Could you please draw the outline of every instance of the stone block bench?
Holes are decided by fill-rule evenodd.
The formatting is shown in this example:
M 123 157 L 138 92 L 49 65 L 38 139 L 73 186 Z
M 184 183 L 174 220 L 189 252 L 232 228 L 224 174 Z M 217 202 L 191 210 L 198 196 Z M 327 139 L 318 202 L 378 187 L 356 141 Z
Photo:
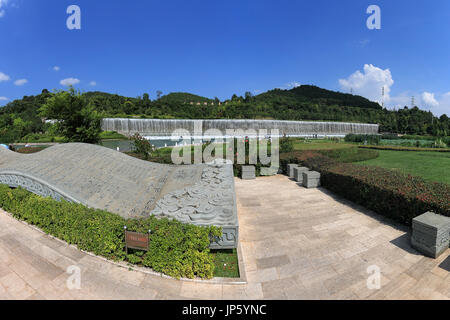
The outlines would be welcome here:
M 450 218 L 430 212 L 427 212 L 413 219 L 412 227 L 413 231 L 412 230 L 411 244 L 413 248 L 426 255 L 433 258 L 439 257 L 443 252 L 449 248 L 450 226 Z
M 303 186 L 307 188 L 315 188 L 320 186 L 320 173 L 315 171 L 309 171 L 301 173 L 303 174 Z
M 241 178 L 244 180 L 247 180 L 256 179 L 255 166 L 242 166 Z
M 309 171 L 309 168 L 305 167 L 294 167 L 294 179 L 302 185 L 303 185 L 303 173 Z
M 290 178 L 294 178 L 294 168 L 298 167 L 298 164 L 288 164 L 287 167 L 287 173 Z

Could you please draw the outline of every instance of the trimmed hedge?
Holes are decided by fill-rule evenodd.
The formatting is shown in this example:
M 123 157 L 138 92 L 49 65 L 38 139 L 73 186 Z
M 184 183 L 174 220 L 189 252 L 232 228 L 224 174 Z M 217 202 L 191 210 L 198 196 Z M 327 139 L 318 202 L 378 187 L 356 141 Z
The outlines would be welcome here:
M 428 211 L 432 211 L 450 217 L 450 186 L 442 183 L 427 182 L 422 178 L 404 174 L 396 171 L 377 167 L 356 165 L 345 163 L 340 163 L 322 155 L 309 157 L 305 160 L 301 161 L 303 165 L 321 172 L 321 184 L 329 190 L 345 198 L 383 215 L 410 226 L 413 218 Z
M 353 142 L 362 143 L 366 142 L 370 144 L 379 144 L 379 143 L 381 139 L 381 135 L 377 135 L 359 134 L 347 134 L 344 139 L 347 142 Z
M 424 151 L 443 152 L 450 152 L 450 148 L 444 149 L 446 148 L 428 148 L 408 147 L 387 146 L 385 146 L 363 145 L 365 146 L 358 146 L 358 148 L 367 149 L 383 150 L 400 151 Z
M 373 150 L 359 149 L 356 147 L 348 147 L 350 148 L 334 149 L 314 150 L 296 151 L 288 153 L 284 153 L 280 155 L 280 167 L 285 174 L 287 171 L 287 164 L 292 163 L 301 164 L 308 159 L 322 155 L 326 156 L 340 162 L 345 162 L 345 163 L 361 161 L 373 159 L 378 157 L 379 153 Z
M 214 266 L 213 257 L 209 250 L 210 237 L 218 236 L 222 234 L 221 228 L 213 227 L 202 227 L 186 224 L 165 218 L 160 219 L 153 216 L 143 219 L 125 219 L 115 214 L 105 211 L 88 208 L 80 204 L 71 203 L 64 201 L 59 202 L 51 198 L 44 198 L 31 193 L 21 188 L 11 189 L 5 185 L 0 185 L 0 207 L 9 212 L 16 218 L 34 225 L 51 235 L 75 245 L 80 249 L 117 261 L 123 261 L 148 267 L 173 277 L 183 277 L 192 278 L 196 277 L 209 278 L 213 276 Z M 125 224 L 129 231 L 145 233 L 152 229 L 149 252 L 132 251 L 127 255 L 125 251 L 124 230 Z

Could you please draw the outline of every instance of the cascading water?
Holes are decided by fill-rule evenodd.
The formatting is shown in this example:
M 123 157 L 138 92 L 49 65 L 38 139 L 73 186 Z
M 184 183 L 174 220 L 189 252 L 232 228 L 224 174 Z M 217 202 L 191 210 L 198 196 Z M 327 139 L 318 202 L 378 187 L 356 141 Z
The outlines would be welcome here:
M 138 133 L 144 136 L 170 136 L 177 130 L 183 129 L 193 135 L 196 128 L 200 127 L 203 132 L 212 129 L 219 130 L 225 135 L 227 129 L 244 130 L 254 130 L 258 132 L 263 129 L 267 130 L 268 135 L 272 129 L 278 129 L 280 135 L 295 136 L 344 136 L 351 133 L 356 134 L 378 134 L 379 128 L 378 124 L 349 123 L 337 122 L 290 121 L 274 120 L 198 120 L 172 119 L 135 119 L 113 118 L 106 118 L 102 120 L 102 129 L 106 131 L 114 131 L 126 135 L 130 135 Z

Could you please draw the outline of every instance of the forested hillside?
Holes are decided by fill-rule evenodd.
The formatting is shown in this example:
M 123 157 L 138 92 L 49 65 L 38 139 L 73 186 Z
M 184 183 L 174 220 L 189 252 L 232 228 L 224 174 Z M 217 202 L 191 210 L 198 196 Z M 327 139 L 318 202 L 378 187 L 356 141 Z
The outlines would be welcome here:
M 86 105 L 90 105 L 95 110 L 101 113 L 103 117 L 128 117 L 206 119 L 268 119 L 291 120 L 319 120 L 376 123 L 381 124 L 381 131 L 414 134 L 428 134 L 436 136 L 446 136 L 450 134 L 450 120 L 445 114 L 439 118 L 433 116 L 431 112 L 421 110 L 417 107 L 411 108 L 406 107 L 396 111 L 391 111 L 384 109 L 378 104 L 360 96 L 335 92 L 312 86 L 301 86 L 290 90 L 275 89 L 255 96 L 248 92 L 242 98 L 234 94 L 230 100 L 220 101 L 216 98 L 211 99 L 187 93 L 171 93 L 167 95 L 157 92 L 158 99 L 152 100 L 147 92 L 139 97 L 134 98 L 101 92 L 89 92 L 83 93 Z M 0 142 L 6 143 L 16 141 L 30 133 L 39 133 L 51 130 L 51 125 L 44 124 L 39 113 L 39 109 L 52 94 L 45 88 L 41 94 L 13 101 L 0 109 Z

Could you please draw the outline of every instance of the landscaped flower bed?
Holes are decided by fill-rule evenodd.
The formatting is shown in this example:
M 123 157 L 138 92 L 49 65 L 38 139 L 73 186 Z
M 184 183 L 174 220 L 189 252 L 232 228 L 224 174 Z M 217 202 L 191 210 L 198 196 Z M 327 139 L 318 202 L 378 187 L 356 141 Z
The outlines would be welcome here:
M 439 214 L 450 216 L 450 186 L 442 183 L 427 182 L 423 178 L 404 174 L 396 171 L 377 167 L 356 165 L 347 163 L 340 163 L 322 155 L 303 155 L 299 162 L 308 167 L 321 172 L 321 184 L 329 190 L 341 196 L 376 212 L 410 226 L 413 218 L 427 211 L 432 211 Z
M 101 210 L 90 209 L 82 205 L 63 201 L 59 202 L 50 198 L 43 198 L 20 188 L 12 189 L 5 185 L 0 185 L 0 207 L 9 212 L 15 217 L 34 225 L 51 235 L 75 245 L 80 249 L 117 261 L 125 261 L 147 267 L 170 276 L 192 278 L 196 277 L 205 278 L 211 278 L 214 273 L 214 260 L 209 248 L 210 236 L 219 236 L 223 233 L 218 227 L 202 227 L 186 224 L 164 218 L 160 219 L 153 217 L 142 219 L 125 219 L 115 214 Z M 143 233 L 148 233 L 151 229 L 149 252 L 130 250 L 128 256 L 125 251 L 124 226 L 127 226 L 127 230 Z

